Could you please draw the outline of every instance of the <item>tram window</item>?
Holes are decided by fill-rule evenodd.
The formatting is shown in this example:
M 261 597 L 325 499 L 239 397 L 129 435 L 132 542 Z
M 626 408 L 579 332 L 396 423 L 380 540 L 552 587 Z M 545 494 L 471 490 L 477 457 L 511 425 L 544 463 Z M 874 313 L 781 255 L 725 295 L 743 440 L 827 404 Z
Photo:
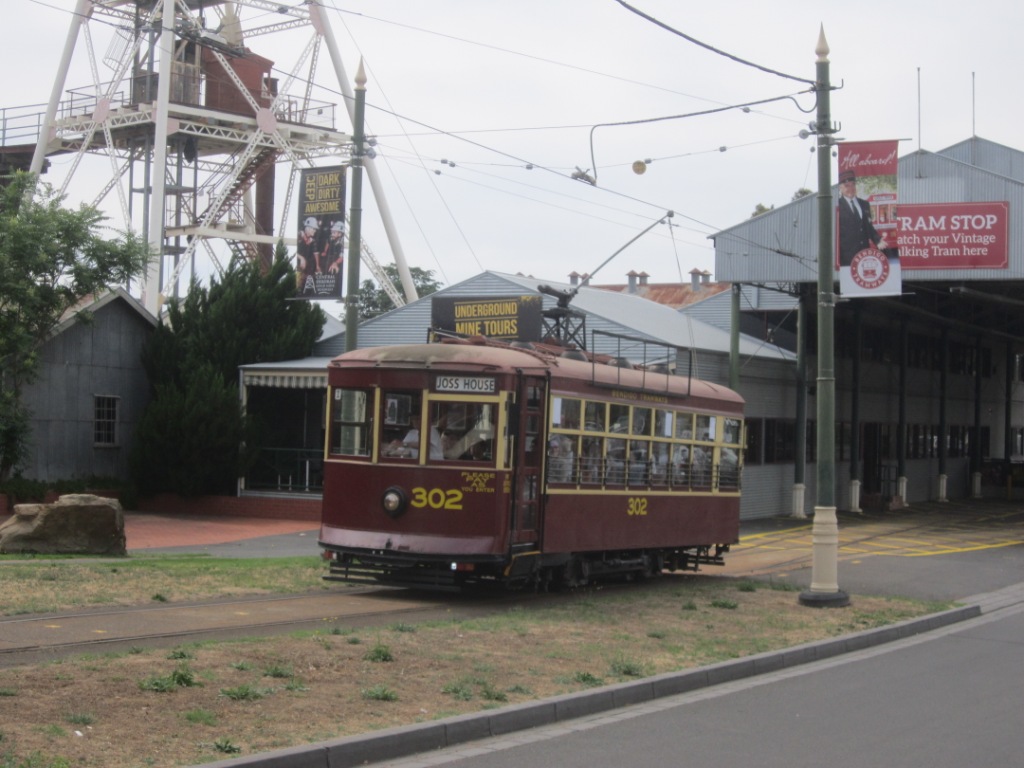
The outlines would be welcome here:
M 440 432 L 443 457 L 431 457 L 465 461 L 493 461 L 494 452 L 495 422 L 494 404 L 474 402 L 432 402 L 430 408 L 431 420 Z
M 691 476 L 690 481 L 692 487 L 710 488 L 712 483 L 712 457 L 710 448 L 698 445 L 694 445 L 692 449 L 690 469 Z
M 542 391 L 540 387 L 532 386 L 527 386 L 527 398 L 526 407 L 530 409 L 539 409 L 541 406 Z
M 726 447 L 721 448 L 719 468 L 719 488 L 727 490 L 736 490 L 739 486 L 739 454 L 734 448 Z
M 648 479 L 648 461 L 650 454 L 650 444 L 648 441 L 636 440 L 629 441 L 629 454 L 628 475 L 629 483 L 633 485 L 642 485 L 647 483 Z
M 696 439 L 704 441 L 711 441 L 715 440 L 716 432 L 716 417 L 707 415 L 697 415 L 696 420 Z
M 678 439 L 692 439 L 693 435 L 693 415 L 689 413 L 677 413 L 675 420 L 675 437 Z
M 604 432 L 607 430 L 607 403 L 587 401 L 585 407 L 585 431 Z
M 672 411 L 657 409 L 654 412 L 654 436 L 668 438 L 672 436 Z
M 392 391 L 382 393 L 382 426 L 380 438 L 381 455 L 390 458 L 419 459 L 421 439 L 421 420 L 422 416 L 421 399 L 418 393 Z M 440 452 L 440 436 L 432 428 L 428 437 L 430 450 L 436 453 Z
M 579 474 L 580 482 L 584 484 L 601 484 L 601 473 L 603 438 L 597 437 L 583 437 L 579 461 Z
M 610 404 L 610 432 L 627 432 L 629 427 L 629 405 Z
M 561 483 L 574 482 L 575 478 L 575 449 L 572 439 L 565 435 L 553 434 L 548 443 L 547 476 L 549 481 Z
M 552 403 L 551 425 L 553 428 L 570 429 L 574 430 L 579 429 L 580 423 L 581 401 L 573 398 L 554 397 Z
M 331 453 L 337 455 L 369 456 L 370 415 L 368 407 L 368 393 L 362 390 L 344 389 L 335 389 L 332 416 Z
M 685 487 L 689 485 L 690 477 L 690 465 L 691 451 L 689 445 L 681 445 L 677 444 L 672 446 L 672 459 L 670 477 L 670 482 L 673 486 L 680 487 Z
M 605 482 L 609 484 L 624 484 L 626 473 L 626 461 L 627 457 L 626 448 L 626 439 L 610 438 L 607 441 L 607 449 L 605 470 Z
M 669 476 L 669 469 L 670 461 L 669 456 L 670 444 L 662 442 L 654 442 L 652 448 L 650 470 L 650 481 L 652 485 L 661 486 L 667 484 Z
M 741 445 L 741 421 L 737 419 L 724 418 L 723 442 L 733 445 Z
M 631 434 L 640 435 L 650 435 L 652 426 L 652 409 L 646 408 L 634 407 L 631 424 Z

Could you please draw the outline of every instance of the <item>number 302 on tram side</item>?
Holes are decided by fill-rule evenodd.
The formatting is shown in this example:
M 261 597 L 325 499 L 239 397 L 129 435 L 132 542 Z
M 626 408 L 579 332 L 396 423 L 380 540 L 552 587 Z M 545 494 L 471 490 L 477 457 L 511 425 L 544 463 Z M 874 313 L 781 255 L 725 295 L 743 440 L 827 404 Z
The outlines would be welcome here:
M 369 348 L 346 353 L 333 360 L 328 368 L 329 407 L 320 544 L 329 563 L 327 579 L 447 590 L 494 584 L 509 588 L 578 586 L 600 578 L 650 576 L 667 569 L 697 569 L 700 564 L 721 564 L 730 544 L 738 542 L 743 433 L 742 398 L 730 389 L 692 378 L 577 359 L 540 344 L 528 349 L 480 338 Z

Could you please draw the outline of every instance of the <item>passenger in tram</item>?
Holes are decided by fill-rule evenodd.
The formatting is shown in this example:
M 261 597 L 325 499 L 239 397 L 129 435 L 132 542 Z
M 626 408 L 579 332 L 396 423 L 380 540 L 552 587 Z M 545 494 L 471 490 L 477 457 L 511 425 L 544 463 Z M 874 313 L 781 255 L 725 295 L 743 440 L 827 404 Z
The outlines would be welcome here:
M 548 453 L 548 479 L 552 482 L 567 482 L 571 481 L 574 456 L 571 439 L 563 435 L 553 435 L 550 439 Z

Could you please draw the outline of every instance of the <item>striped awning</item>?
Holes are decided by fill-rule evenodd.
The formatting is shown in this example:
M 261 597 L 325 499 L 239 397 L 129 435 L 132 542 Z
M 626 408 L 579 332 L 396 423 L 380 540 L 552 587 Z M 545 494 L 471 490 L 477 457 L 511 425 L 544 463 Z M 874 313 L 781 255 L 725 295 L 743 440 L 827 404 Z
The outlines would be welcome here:
M 286 388 L 309 389 L 327 389 L 327 377 L 326 372 L 308 373 L 297 372 L 245 371 L 243 375 L 243 386 L 251 387 Z

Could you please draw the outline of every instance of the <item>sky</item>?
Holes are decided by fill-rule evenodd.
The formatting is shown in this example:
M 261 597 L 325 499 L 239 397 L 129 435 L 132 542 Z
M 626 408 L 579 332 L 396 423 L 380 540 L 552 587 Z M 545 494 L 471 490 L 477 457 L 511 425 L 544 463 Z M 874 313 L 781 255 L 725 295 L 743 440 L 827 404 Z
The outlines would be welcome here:
M 814 118 L 815 50 L 822 28 L 830 50 L 831 113 L 840 137 L 851 141 L 900 138 L 900 156 L 922 149 L 934 152 L 975 135 L 1018 148 L 1024 105 L 1013 83 L 1024 68 L 1024 5 L 1015 0 L 904 2 L 805 0 L 686 2 L 672 0 L 430 0 L 322 0 L 350 80 L 362 59 L 366 73 L 366 131 L 377 139 L 377 166 L 408 264 L 428 271 L 448 286 L 490 269 L 564 282 L 572 272 L 595 274 L 594 283 L 623 283 L 628 271 L 647 272 L 652 283 L 688 281 L 692 269 L 715 273 L 712 235 L 749 217 L 758 205 L 782 206 L 799 190 L 818 185 L 814 140 L 798 136 Z M 0 28 L 0 55 L 7 71 L 0 108 L 46 103 L 53 84 L 75 0 L 4 0 L 7 21 Z M 282 79 L 293 71 L 309 31 L 248 38 L 249 49 L 274 61 Z M 370 187 L 364 180 L 362 235 L 380 262 L 394 261 Z M 314 98 L 341 102 L 337 78 L 325 49 L 319 59 Z M 78 43 L 68 87 L 91 82 L 85 43 Z M 266 14 L 242 8 L 242 24 L 266 23 Z M 105 29 L 93 25 L 96 51 L 106 51 Z M 54 183 L 70 165 L 62 159 L 50 171 Z M 595 180 L 594 184 L 571 177 L 578 168 Z M 343 110 L 339 130 L 351 130 Z M 672 210 L 671 225 L 657 224 Z

